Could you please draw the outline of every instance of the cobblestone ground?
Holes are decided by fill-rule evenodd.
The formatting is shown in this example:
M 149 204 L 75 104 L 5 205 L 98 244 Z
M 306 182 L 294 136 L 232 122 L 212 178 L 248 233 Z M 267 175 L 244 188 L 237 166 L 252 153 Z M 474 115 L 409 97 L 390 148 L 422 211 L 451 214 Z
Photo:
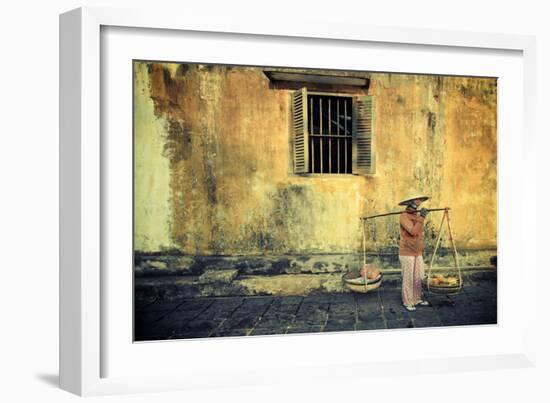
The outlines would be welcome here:
M 496 279 L 467 284 L 459 294 L 450 295 L 425 294 L 425 298 L 432 304 L 426 307 L 417 307 L 417 311 L 409 312 L 401 304 L 400 288 L 381 286 L 378 290 L 365 294 L 341 293 L 282 297 L 272 296 L 199 298 L 170 301 L 142 301 L 136 303 L 135 322 L 135 341 L 233 336 L 244 336 L 385 329 L 490 324 L 495 324 L 497 319 L 496 296 Z

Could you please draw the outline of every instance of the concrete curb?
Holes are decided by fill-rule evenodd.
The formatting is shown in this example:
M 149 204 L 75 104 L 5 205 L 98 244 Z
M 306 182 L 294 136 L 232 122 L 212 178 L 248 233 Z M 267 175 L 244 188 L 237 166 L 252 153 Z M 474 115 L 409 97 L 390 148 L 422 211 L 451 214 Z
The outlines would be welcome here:
M 344 285 L 342 281 L 343 273 L 320 273 L 316 274 L 249 275 L 211 277 L 207 283 L 198 276 L 173 276 L 143 277 L 135 279 L 135 295 L 137 300 L 150 299 L 163 299 L 167 300 L 185 298 L 268 295 L 295 296 L 328 293 L 346 293 L 350 292 Z M 497 272 L 494 268 L 484 267 L 472 268 L 463 269 L 463 278 L 465 282 L 476 281 L 481 278 L 496 277 Z M 400 287 L 401 281 L 400 270 L 384 270 L 382 287 Z M 436 271 L 440 273 L 451 272 L 443 267 Z

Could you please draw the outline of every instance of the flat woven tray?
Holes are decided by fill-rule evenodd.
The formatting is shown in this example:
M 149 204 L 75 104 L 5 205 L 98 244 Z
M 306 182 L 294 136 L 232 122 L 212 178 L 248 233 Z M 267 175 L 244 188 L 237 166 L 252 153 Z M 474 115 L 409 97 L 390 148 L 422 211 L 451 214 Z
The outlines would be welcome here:
M 460 281 L 456 284 L 451 285 L 447 284 L 438 284 L 436 285 L 430 284 L 429 287 L 427 282 L 424 282 L 424 287 L 430 292 L 438 294 L 452 294 L 460 292 L 462 287 L 462 283 Z
M 382 282 L 382 273 L 377 277 L 373 279 L 368 279 L 365 286 L 365 279 L 359 275 L 359 272 L 349 272 L 343 276 L 343 281 L 346 287 L 351 291 L 365 293 L 372 290 L 379 288 Z

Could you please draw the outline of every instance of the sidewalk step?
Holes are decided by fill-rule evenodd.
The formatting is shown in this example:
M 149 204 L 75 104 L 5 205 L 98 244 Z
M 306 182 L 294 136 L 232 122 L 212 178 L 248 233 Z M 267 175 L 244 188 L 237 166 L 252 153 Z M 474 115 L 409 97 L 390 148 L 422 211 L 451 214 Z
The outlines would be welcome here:
M 145 300 L 153 298 L 168 300 L 182 298 L 245 296 L 301 296 L 326 293 L 349 293 L 348 289 L 344 287 L 341 273 L 297 274 L 265 275 L 238 275 L 236 268 L 217 271 L 208 271 L 199 276 L 188 275 L 182 276 L 160 276 L 136 277 L 135 282 L 135 292 L 137 300 Z M 463 278 L 465 283 L 473 284 L 479 281 L 496 278 L 496 269 L 486 270 L 468 270 L 463 273 Z M 401 287 L 401 276 L 399 272 L 385 272 L 381 287 Z
M 269 275 L 343 273 L 362 267 L 363 257 L 361 253 L 346 253 L 295 255 L 275 255 L 212 256 L 193 256 L 173 254 L 153 254 L 135 253 L 134 272 L 136 277 L 159 276 L 175 276 L 190 275 L 199 276 L 207 271 L 236 269 L 240 275 Z M 496 255 L 496 250 L 492 249 L 460 251 L 460 263 L 464 267 L 492 266 L 494 261 L 490 259 Z M 388 252 L 369 253 L 366 260 L 384 270 L 398 269 L 400 265 L 398 258 L 398 251 L 393 249 Z M 454 262 L 454 255 L 447 250 L 442 250 L 435 261 L 433 266 L 452 266 Z M 426 251 L 424 258 L 427 264 L 431 252 Z

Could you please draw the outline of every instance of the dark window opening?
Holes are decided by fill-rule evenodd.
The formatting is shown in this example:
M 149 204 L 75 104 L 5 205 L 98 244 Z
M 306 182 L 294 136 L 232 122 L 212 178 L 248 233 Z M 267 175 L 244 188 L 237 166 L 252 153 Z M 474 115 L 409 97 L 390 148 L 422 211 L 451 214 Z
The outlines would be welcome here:
M 352 98 L 322 95 L 308 95 L 308 106 L 309 162 L 309 172 L 315 173 L 352 174 Z

